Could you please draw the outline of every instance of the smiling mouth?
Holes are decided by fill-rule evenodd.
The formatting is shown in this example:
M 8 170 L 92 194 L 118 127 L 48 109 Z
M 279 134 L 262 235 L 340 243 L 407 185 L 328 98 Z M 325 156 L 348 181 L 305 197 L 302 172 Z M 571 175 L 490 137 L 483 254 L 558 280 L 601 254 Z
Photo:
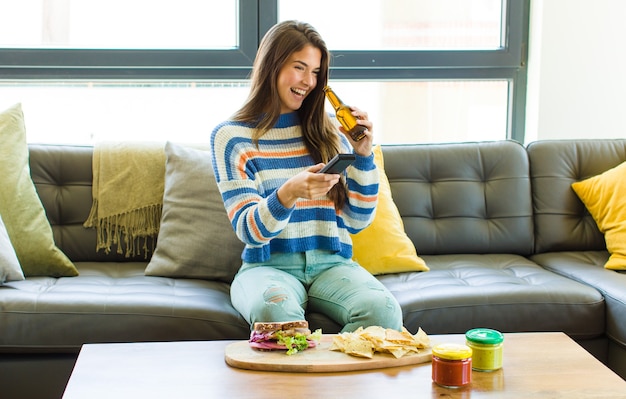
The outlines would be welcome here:
M 305 90 L 293 88 L 290 90 L 295 94 L 300 96 L 304 96 L 306 95 L 307 91 Z

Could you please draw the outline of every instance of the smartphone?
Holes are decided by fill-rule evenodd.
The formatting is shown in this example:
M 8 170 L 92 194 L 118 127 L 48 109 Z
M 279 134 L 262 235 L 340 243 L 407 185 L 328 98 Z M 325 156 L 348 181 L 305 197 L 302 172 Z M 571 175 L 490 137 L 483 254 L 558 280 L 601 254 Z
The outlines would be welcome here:
M 333 158 L 317 173 L 338 174 L 343 171 L 351 164 L 355 161 L 356 157 L 354 154 L 338 154 Z

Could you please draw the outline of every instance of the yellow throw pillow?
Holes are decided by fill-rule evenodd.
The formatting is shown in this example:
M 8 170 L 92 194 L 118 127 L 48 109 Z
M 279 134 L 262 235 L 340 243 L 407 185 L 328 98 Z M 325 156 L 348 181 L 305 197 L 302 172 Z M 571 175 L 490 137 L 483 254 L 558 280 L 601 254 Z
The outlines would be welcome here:
M 42 204 L 30 175 L 29 158 L 25 127 L 21 105 L 17 104 L 0 114 L 0 169 L 1 173 L 0 178 L 0 213 L 22 269 L 25 276 L 75 276 L 79 273 L 73 264 L 55 244 L 51 227 L 47 218 Z
M 625 162 L 599 175 L 572 184 L 573 189 L 594 219 L 600 231 L 604 234 L 607 248 L 611 255 L 604 268 L 615 270 L 626 270 L 626 162 Z
M 428 271 L 429 269 L 423 260 L 419 257 L 412 242 L 405 232 L 403 223 L 399 212 L 392 198 L 390 185 L 384 170 L 382 148 L 378 144 L 373 150 L 380 177 L 378 203 L 375 217 L 371 225 L 357 234 L 351 236 L 353 243 L 353 259 L 371 273 L 375 275 L 380 274 L 396 273 L 414 271 Z

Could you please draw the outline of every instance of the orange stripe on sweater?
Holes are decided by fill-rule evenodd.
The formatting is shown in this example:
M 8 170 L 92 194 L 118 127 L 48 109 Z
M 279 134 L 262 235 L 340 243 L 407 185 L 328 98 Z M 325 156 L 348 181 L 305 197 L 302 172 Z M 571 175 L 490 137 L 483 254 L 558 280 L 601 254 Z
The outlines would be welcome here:
M 377 199 L 377 195 L 370 196 L 366 196 L 358 193 L 350 192 L 349 195 L 349 197 L 363 202 L 375 202 Z
M 333 202 L 328 199 L 320 199 L 318 200 L 308 200 L 300 201 L 296 202 L 296 208 L 300 209 L 319 208 L 323 208 L 334 207 Z
M 247 157 L 251 158 L 255 157 L 274 158 L 278 157 L 281 158 L 291 157 L 295 156 L 308 155 L 308 151 L 305 147 L 294 151 L 260 151 L 256 150 L 248 151 L 245 153 Z
M 259 229 L 254 220 L 254 212 L 249 212 L 247 216 L 248 216 L 248 225 L 249 227 L 257 238 L 257 241 L 262 241 L 263 238 Z
M 233 208 L 228 212 L 228 216 L 230 220 L 233 220 L 234 216 L 235 212 L 236 213 L 248 204 L 255 202 L 254 200 L 247 200 L 249 201 L 245 201 L 237 203 L 237 206 Z
M 254 150 L 246 152 L 245 155 L 240 157 L 238 165 L 238 170 L 241 178 L 245 178 L 247 176 L 245 172 L 245 165 L 248 159 L 251 159 L 256 157 L 271 158 L 285 158 L 297 156 L 308 155 L 308 149 L 299 149 L 295 151 L 262 151 Z

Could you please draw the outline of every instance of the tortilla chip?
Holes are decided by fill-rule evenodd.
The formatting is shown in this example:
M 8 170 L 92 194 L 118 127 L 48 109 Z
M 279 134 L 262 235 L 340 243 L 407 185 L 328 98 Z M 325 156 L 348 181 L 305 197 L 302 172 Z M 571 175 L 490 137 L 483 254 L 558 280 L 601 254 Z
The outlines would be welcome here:
M 414 340 L 412 335 L 407 331 L 403 331 L 401 332 L 396 330 L 390 329 L 385 330 L 385 339 L 390 342 L 406 345 L 410 345 Z
M 364 329 L 360 327 L 355 331 L 351 333 L 341 333 L 334 337 L 330 349 L 336 351 L 341 351 L 349 355 L 367 358 L 372 358 L 376 352 L 384 353 L 388 353 L 397 358 L 410 354 L 419 352 L 419 350 L 430 346 L 430 339 L 420 327 L 416 335 L 412 335 L 404 326 L 401 331 L 390 329 L 386 329 L 379 326 L 371 326 Z

